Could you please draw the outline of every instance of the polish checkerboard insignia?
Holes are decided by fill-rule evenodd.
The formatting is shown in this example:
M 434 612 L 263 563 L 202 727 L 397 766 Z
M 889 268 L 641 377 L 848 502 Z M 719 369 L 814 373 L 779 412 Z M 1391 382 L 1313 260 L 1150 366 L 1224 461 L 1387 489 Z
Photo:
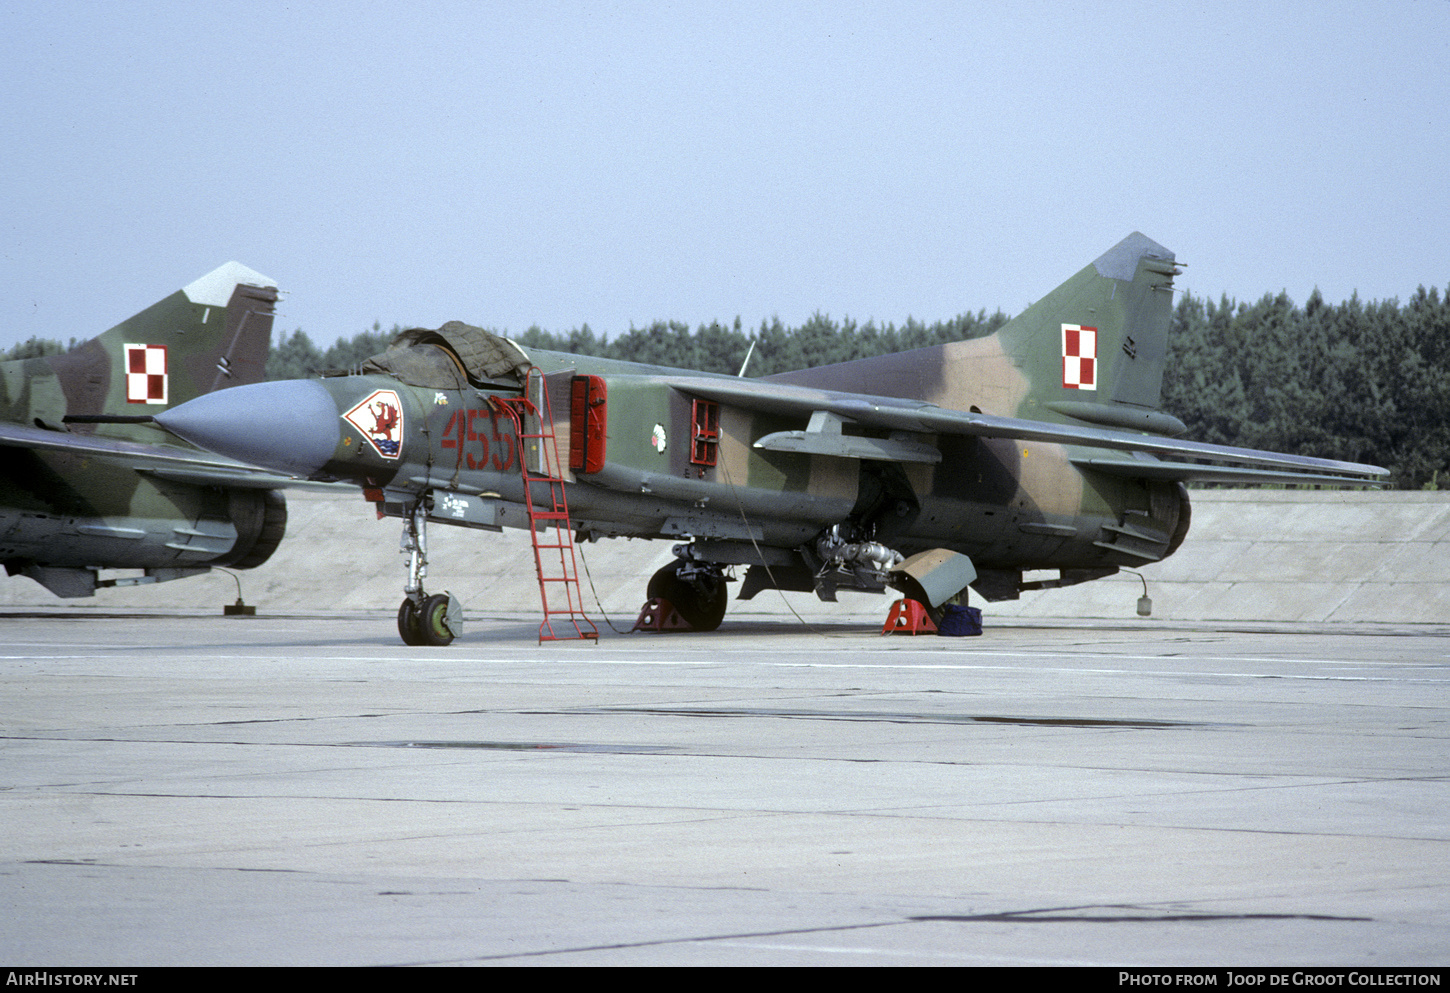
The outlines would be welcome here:
M 1097 328 L 1065 323 L 1061 325 L 1062 334 L 1063 388 L 1097 390 L 1096 363 Z
M 168 404 L 167 346 L 161 345 L 137 344 L 127 343 L 123 345 L 126 368 L 126 398 L 128 403 L 158 404 L 163 405 Z

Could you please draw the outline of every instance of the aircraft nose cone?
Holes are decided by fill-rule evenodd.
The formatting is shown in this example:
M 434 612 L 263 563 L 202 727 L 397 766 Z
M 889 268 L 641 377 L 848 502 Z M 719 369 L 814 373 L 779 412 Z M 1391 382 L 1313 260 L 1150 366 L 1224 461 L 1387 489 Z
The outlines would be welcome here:
M 203 395 L 155 416 L 155 421 L 168 431 L 204 449 L 244 462 L 299 476 L 308 476 L 318 471 L 332 456 L 340 440 L 339 412 L 330 393 L 316 380 L 291 380 L 238 386 Z

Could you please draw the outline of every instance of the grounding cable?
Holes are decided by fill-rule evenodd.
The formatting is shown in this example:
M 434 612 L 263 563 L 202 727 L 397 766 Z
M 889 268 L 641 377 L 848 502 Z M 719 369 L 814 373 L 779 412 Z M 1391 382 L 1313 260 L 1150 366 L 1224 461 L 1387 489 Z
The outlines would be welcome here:
M 746 534 L 749 538 L 761 563 L 785 606 L 796 619 L 809 630 L 824 637 L 835 637 L 835 635 L 818 629 L 802 618 L 785 596 L 754 536 L 753 530 L 747 517 L 737 489 L 729 473 L 728 466 L 723 460 L 720 465 L 735 502 L 745 528 Z
M 622 630 L 615 626 L 606 613 L 596 588 L 581 544 L 577 548 L 580 560 L 584 565 L 585 571 L 591 587 L 591 592 L 595 599 L 600 615 L 611 629 L 617 634 L 632 634 L 636 629 Z

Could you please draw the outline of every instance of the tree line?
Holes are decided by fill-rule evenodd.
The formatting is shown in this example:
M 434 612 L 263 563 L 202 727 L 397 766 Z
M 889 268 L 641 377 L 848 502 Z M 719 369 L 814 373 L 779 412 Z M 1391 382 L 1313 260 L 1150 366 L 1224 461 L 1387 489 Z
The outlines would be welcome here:
M 1392 470 L 1392 485 L 1404 489 L 1450 487 L 1450 291 L 1421 288 L 1407 301 L 1325 303 L 1317 289 L 1301 307 L 1280 292 L 1248 304 L 1223 297 L 1217 302 L 1184 292 L 1175 305 L 1163 391 L 1163 408 L 1185 421 L 1188 439 L 1382 465 Z M 901 325 L 838 321 L 818 312 L 796 328 L 772 318 L 748 333 L 739 322 L 690 325 L 666 320 L 609 337 L 585 326 L 560 334 L 533 327 L 515 338 L 523 346 L 729 374 L 737 373 L 750 354 L 746 375 L 752 377 L 990 335 L 1008 320 L 1007 315 L 983 310 L 928 324 L 911 318 Z M 376 321 L 371 329 L 320 349 L 302 329 L 278 336 L 265 367 L 268 379 L 304 378 L 324 370 L 350 369 L 385 348 L 402 327 L 384 331 Z M 63 352 L 62 344 L 34 338 L 0 355 L 4 360 Z
M 1163 407 L 1184 421 L 1193 440 L 1374 464 L 1390 468 L 1392 485 L 1402 489 L 1450 488 L 1450 293 L 1421 287 L 1409 301 L 1362 302 L 1356 296 L 1338 305 L 1327 304 L 1316 290 L 1300 308 L 1283 293 L 1266 295 L 1252 305 L 1223 298 L 1217 303 L 1186 294 L 1176 304 L 1163 389 Z
M 764 322 L 752 333 L 746 333 L 738 319 L 730 326 L 716 322 L 693 329 L 682 321 L 661 321 L 606 338 L 586 325 L 566 333 L 551 333 L 534 326 L 512 338 L 525 347 L 719 373 L 738 374 L 748 355 L 747 375 L 753 377 L 984 336 L 997 329 L 1009 319 L 999 311 L 989 316 L 983 311 L 929 324 L 909 318 L 902 326 L 837 321 L 818 313 L 798 327 L 788 328 L 777 318 Z M 376 322 L 372 330 L 335 343 L 326 350 L 319 349 L 301 329 L 282 336 L 271 351 L 265 372 L 268 379 L 302 378 L 324 370 L 350 369 L 381 350 L 403 329 L 397 325 L 385 333 Z

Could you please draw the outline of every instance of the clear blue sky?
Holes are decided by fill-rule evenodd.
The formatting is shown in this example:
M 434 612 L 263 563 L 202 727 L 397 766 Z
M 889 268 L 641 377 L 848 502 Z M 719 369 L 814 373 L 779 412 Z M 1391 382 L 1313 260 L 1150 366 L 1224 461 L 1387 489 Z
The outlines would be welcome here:
M 660 319 L 799 323 L 816 311 L 863 321 L 935 320 L 982 308 L 1017 312 L 1135 229 L 1173 249 L 1189 267 L 1178 285 L 1202 296 L 1252 299 L 1283 288 L 1299 303 L 1317 286 L 1328 300 L 1406 298 L 1420 286 L 1450 285 L 1450 1 L 1396 0 L 1360 3 L 820 3 L 146 2 L 0 2 L 0 270 L 0 348 L 29 337 L 87 338 L 233 258 L 277 280 L 284 292 L 276 329 L 302 328 L 321 344 L 381 324 L 434 326 L 455 318 L 509 332 L 589 326 L 610 335 Z

